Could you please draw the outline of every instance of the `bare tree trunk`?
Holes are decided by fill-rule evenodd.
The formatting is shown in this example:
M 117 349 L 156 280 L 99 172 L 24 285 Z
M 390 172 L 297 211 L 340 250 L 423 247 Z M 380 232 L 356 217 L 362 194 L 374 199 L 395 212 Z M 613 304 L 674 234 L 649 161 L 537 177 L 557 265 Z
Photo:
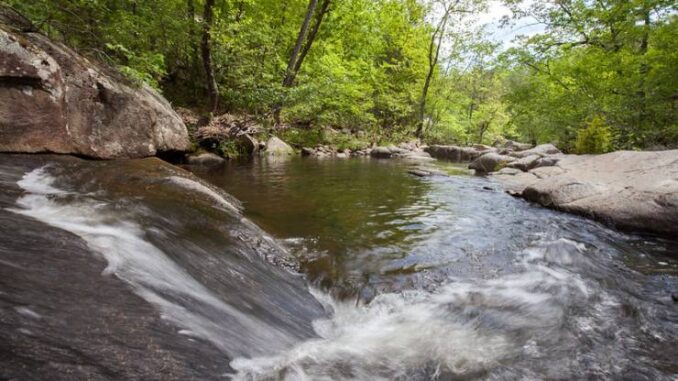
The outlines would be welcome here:
M 306 54 L 310 48 L 312 41 L 307 38 L 310 24 L 318 4 L 318 0 L 309 0 L 308 7 L 293 50 L 290 57 L 282 84 L 284 88 L 292 86 Z M 273 114 L 276 126 L 280 125 L 280 116 L 282 109 L 282 102 L 280 102 L 274 107 Z M 323 14 L 319 14 L 313 29 L 312 38 L 314 39 L 321 22 Z M 323 6 L 324 10 L 329 4 L 329 0 L 324 0 Z M 302 47 L 304 51 L 302 54 Z
M 417 138 L 421 138 L 423 134 L 424 121 L 425 117 L 426 99 L 438 60 L 442 41 L 445 31 L 451 8 L 446 8 L 444 15 L 431 37 L 428 52 L 428 58 L 429 66 L 422 93 L 419 104 L 418 117 L 418 121 L 415 135 Z
M 296 75 L 294 71 L 300 52 L 307 37 L 309 25 L 313 15 L 317 6 L 318 0 L 310 0 L 304 20 L 302 24 L 293 50 L 290 57 L 283 82 L 283 87 L 289 87 L 293 82 Z
M 295 64 L 293 73 L 295 78 L 301 68 L 301 66 L 313 43 L 314 42 L 325 14 L 329 12 L 329 7 L 332 0 L 324 0 L 320 9 L 319 13 L 316 15 L 315 22 L 309 34 L 298 59 Z
M 211 38 L 211 29 L 213 17 L 213 9 L 215 0 L 205 0 L 203 19 L 203 28 L 201 44 L 201 51 L 204 69 L 206 74 L 206 79 L 210 105 L 210 113 L 214 115 L 217 111 L 219 98 L 218 93 L 218 89 L 213 68 L 210 42 Z

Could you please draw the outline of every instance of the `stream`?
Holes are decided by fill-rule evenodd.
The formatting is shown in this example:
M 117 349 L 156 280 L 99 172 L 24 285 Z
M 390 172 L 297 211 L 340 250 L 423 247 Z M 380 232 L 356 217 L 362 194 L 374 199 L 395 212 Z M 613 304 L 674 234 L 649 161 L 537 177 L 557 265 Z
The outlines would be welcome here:
M 503 193 L 500 185 L 485 177 L 472 176 L 460 166 L 440 162 L 432 164 L 450 176 L 417 177 L 406 172 L 412 163 L 396 160 L 358 159 L 331 160 L 304 159 L 228 162 L 218 167 L 173 167 L 155 159 L 116 161 L 88 161 L 65 156 L 0 155 L 0 379 L 430 380 L 587 379 L 675 380 L 678 370 L 678 266 L 678 240 L 617 231 L 590 220 L 539 207 Z

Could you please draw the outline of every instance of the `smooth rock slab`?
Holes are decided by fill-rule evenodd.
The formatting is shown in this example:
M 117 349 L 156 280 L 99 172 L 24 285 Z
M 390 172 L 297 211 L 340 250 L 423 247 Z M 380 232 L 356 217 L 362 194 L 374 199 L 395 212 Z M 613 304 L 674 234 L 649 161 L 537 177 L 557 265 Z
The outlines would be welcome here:
M 564 155 L 554 167 L 537 168 L 523 174 L 511 176 L 500 175 L 494 176 L 504 183 L 507 189 L 517 195 L 545 206 L 590 217 L 621 228 L 678 236 L 678 150 L 653 152 L 620 151 L 602 155 L 588 155 L 584 156 Z

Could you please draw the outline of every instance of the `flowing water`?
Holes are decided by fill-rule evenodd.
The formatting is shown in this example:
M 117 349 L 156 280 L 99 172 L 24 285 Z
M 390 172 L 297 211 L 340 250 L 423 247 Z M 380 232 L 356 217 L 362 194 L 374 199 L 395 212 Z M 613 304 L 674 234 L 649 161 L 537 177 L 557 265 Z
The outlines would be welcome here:
M 591 379 L 676 380 L 678 371 L 678 302 L 678 243 L 670 239 L 619 232 L 585 219 L 541 208 L 508 196 L 490 179 L 471 176 L 450 164 L 434 164 L 451 176 L 416 177 L 407 173 L 409 163 L 393 160 L 307 160 L 235 162 L 212 168 L 186 167 L 205 181 L 156 160 L 94 163 L 65 157 L 0 156 L 0 276 L 0 348 L 1 378 L 104 379 L 209 379 L 266 380 Z

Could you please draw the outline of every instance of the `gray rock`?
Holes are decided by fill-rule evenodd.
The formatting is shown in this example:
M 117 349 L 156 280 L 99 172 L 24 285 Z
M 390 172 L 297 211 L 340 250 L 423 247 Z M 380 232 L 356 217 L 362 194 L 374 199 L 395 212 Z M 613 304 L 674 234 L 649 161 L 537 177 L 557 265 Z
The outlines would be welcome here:
M 508 166 L 506 167 L 518 169 L 525 172 L 536 167 L 541 156 L 534 154 L 536 155 L 530 155 L 514 161 L 506 165 Z
M 546 156 L 538 159 L 536 163 L 535 168 L 542 167 L 551 167 L 557 165 L 557 164 L 560 159 L 560 157 L 556 156 Z
M 523 172 L 523 171 L 520 170 L 515 168 L 505 167 L 496 172 L 493 173 L 496 175 L 502 175 L 513 176 Z
M 500 155 L 494 152 L 490 152 L 483 155 L 478 158 L 472 162 L 469 166 L 470 169 L 473 169 L 480 173 L 485 173 L 494 172 L 499 170 L 508 164 L 516 160 L 514 157 L 504 155 Z
M 303 156 L 312 156 L 316 154 L 316 150 L 312 148 L 307 147 L 303 147 L 301 150 L 302 157 Z
M 420 177 L 441 176 L 445 176 L 447 175 L 443 172 L 439 170 L 431 168 L 412 168 L 407 170 L 407 172 L 416 176 Z
M 504 148 L 514 151 L 523 151 L 532 148 L 531 144 L 517 142 L 510 140 L 509 140 L 504 144 Z
M 64 45 L 51 41 L 44 35 L 0 23 L 0 152 L 49 152 L 80 155 L 102 159 L 147 157 L 165 151 L 186 151 L 189 146 L 188 134 L 184 124 L 165 99 L 145 84 L 137 89 L 110 68 L 86 59 Z
M 541 179 L 557 175 L 559 175 L 565 172 L 565 170 L 560 167 L 554 166 L 550 167 L 538 167 L 531 170 L 530 169 L 530 173 Z
M 602 155 L 563 155 L 556 166 L 536 168 L 520 177 L 514 176 L 495 176 L 518 195 L 542 205 L 586 216 L 623 228 L 645 231 L 674 236 L 678 235 L 678 150 L 651 152 L 619 151 Z
M 560 154 L 562 152 L 553 145 L 551 144 L 542 144 L 530 149 L 518 152 L 514 152 L 509 155 L 519 158 L 522 158 L 533 155 L 545 156 L 548 155 Z
M 273 136 L 267 141 L 265 149 L 265 154 L 268 156 L 279 156 L 277 157 L 285 156 L 289 156 L 294 154 L 294 149 L 286 143 L 277 137 Z
M 494 148 L 490 148 L 486 150 L 480 150 L 470 147 L 461 147 L 453 145 L 433 145 L 423 149 L 434 158 L 448 160 L 456 162 L 465 162 L 474 160 L 483 154 L 494 150 Z
M 225 159 L 215 154 L 211 153 L 204 153 L 196 155 L 189 155 L 186 159 L 188 164 L 195 165 L 217 165 L 223 163 Z
M 373 148 L 370 152 L 371 157 L 379 158 L 389 158 L 393 155 L 392 154 L 391 150 L 387 147 L 386 147 L 381 146 Z

